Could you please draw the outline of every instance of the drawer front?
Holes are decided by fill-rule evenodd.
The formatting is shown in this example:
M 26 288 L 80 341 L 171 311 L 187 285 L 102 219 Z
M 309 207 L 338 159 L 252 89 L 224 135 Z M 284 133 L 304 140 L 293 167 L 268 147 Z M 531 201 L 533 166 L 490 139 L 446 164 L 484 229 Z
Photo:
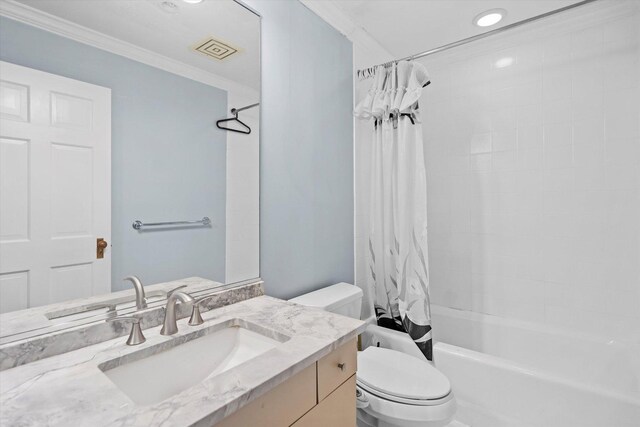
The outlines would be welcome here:
M 357 341 L 354 337 L 354 339 L 343 345 L 319 361 L 318 362 L 317 382 L 318 386 L 318 403 L 323 400 L 337 388 L 356 373 L 357 363 Z
M 242 427 L 247 426 L 282 427 L 288 427 L 316 405 L 316 365 L 315 363 L 304 370 L 237 411 L 214 425 L 218 427 Z
M 355 427 L 356 423 L 356 377 L 353 375 L 325 399 L 314 408 L 295 423 L 292 427 Z

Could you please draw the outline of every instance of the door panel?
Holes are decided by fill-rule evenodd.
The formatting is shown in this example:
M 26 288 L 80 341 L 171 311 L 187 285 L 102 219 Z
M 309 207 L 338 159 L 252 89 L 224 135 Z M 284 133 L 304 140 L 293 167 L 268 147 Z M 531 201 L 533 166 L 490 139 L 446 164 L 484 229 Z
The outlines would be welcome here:
M 0 242 L 24 240 L 29 240 L 29 183 L 30 179 L 29 156 L 29 141 L 21 139 L 0 138 L 0 182 L 2 186 L 0 190 L 0 205 L 4 207 L 0 219 Z
M 93 154 L 90 148 L 51 143 L 51 206 L 52 238 L 91 237 L 93 211 L 92 210 L 92 162 Z
M 28 86 L 17 84 L 3 80 L 0 84 L 0 118 L 14 120 L 25 122 L 29 122 L 29 93 Z
M 28 308 L 28 294 L 29 276 L 27 271 L 23 271 L 21 272 L 0 274 L 0 312 L 4 312 L 18 310 Z
M 13 306 L 0 305 L 0 312 L 110 292 L 110 248 L 106 249 L 104 259 L 96 260 L 96 239 L 100 237 L 111 242 L 110 208 L 111 133 L 111 94 L 109 89 L 0 61 L 0 297 L 5 301 L 14 301 L 7 295 L 17 295 Z

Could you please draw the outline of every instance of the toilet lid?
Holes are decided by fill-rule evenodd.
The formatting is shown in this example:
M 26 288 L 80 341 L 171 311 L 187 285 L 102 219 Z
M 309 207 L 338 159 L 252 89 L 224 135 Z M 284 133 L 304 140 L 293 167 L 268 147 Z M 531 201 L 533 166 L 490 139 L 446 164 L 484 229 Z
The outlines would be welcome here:
M 386 396 L 393 396 L 405 399 L 426 400 L 439 399 L 449 394 L 451 390 L 450 383 L 446 376 L 441 373 L 427 361 L 393 350 L 376 347 L 369 347 L 358 354 L 357 380 L 363 385 L 372 390 L 377 391 Z

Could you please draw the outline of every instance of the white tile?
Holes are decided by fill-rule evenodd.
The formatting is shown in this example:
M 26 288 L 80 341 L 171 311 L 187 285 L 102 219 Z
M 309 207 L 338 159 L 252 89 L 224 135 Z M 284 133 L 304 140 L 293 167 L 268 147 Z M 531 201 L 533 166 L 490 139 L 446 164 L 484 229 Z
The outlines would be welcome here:
M 640 61 L 638 57 L 637 48 L 633 49 L 627 49 L 618 55 L 609 55 L 605 57 L 603 61 L 604 75 L 604 79 L 603 83 L 605 89 L 617 89 L 621 88 L 634 87 L 638 85 L 638 75 L 640 72 Z M 615 49 L 621 49 L 615 45 L 610 45 L 608 50 Z
M 626 88 L 624 89 L 608 89 L 604 94 L 603 98 L 605 115 L 621 115 L 625 113 L 636 114 L 640 111 L 640 90 L 637 88 Z
M 530 125 L 526 126 L 519 126 L 517 130 L 517 141 L 518 149 L 522 150 L 526 150 L 542 148 L 543 144 L 543 130 L 542 126 L 538 125 Z
M 571 38 L 571 53 L 573 61 L 583 59 L 592 60 L 601 54 L 603 43 L 603 29 L 599 26 L 592 26 L 586 29 L 572 33 Z
M 470 160 L 470 166 L 471 172 L 486 172 L 491 170 L 492 164 L 492 153 L 482 153 L 480 154 L 475 154 L 471 155 Z
M 572 104 L 570 99 L 555 99 L 551 101 L 546 101 L 543 105 L 543 123 L 545 124 L 564 122 L 570 122 L 572 119 Z
M 573 192 L 569 191 L 547 191 L 543 193 L 543 207 L 542 214 L 571 214 L 575 205 L 575 196 Z
M 483 153 L 487 153 L 491 152 L 492 141 L 490 132 L 483 132 L 485 133 L 474 134 L 470 142 L 470 153 L 473 154 Z
M 605 114 L 605 138 L 609 139 L 636 138 L 640 137 L 640 117 L 636 111 L 623 111 L 621 112 L 613 112 Z
M 543 179 L 543 171 L 530 171 L 522 170 L 516 173 L 517 181 L 517 188 L 516 192 L 519 194 L 530 194 L 542 191 Z
M 540 78 L 535 78 L 525 81 L 514 88 L 515 92 L 514 105 L 532 105 L 539 104 L 542 102 L 543 86 L 543 82 L 540 73 Z
M 496 191 L 500 193 L 516 193 L 520 188 L 519 174 L 515 171 L 495 171 L 493 174 L 493 179 Z
M 516 112 L 517 126 L 520 127 L 525 126 L 538 125 L 542 124 L 543 118 L 543 109 L 541 101 L 540 103 L 530 104 L 519 106 L 516 108 Z
M 589 143 L 579 142 L 574 145 L 574 166 L 581 168 L 588 168 L 595 171 L 602 167 L 604 159 L 604 142 L 597 142 Z
M 533 170 L 542 169 L 543 165 L 543 151 L 541 147 L 539 148 L 518 150 L 518 161 L 520 170 Z
M 543 191 L 572 191 L 574 187 L 574 173 L 573 169 L 552 169 L 543 171 Z
M 448 150 L 447 151 L 449 155 L 458 156 L 467 155 L 470 151 L 470 143 L 468 138 L 462 137 L 454 138 L 449 139 L 447 146 Z
M 546 32 L 531 35 L 523 44 L 510 39 L 511 45 L 499 39 L 469 47 L 463 53 L 436 60 L 443 86 L 455 81 L 455 100 L 443 88 L 430 109 L 426 96 L 422 111 L 430 111 L 427 148 L 429 184 L 430 256 L 434 302 L 514 318 L 526 319 L 606 337 L 628 339 L 640 333 L 640 303 L 636 297 L 640 291 L 640 154 L 640 30 L 638 14 L 603 23 L 579 25 L 581 29 L 548 36 Z M 508 56 L 516 60 L 509 67 L 496 68 L 496 61 Z M 424 62 L 430 68 L 431 57 Z
M 504 151 L 494 152 L 492 155 L 492 171 L 513 171 L 517 169 L 518 165 L 518 152 L 515 150 L 511 150 L 509 151 Z
M 637 24 L 638 20 L 637 16 L 629 16 L 606 23 L 603 27 L 603 43 L 615 43 L 619 47 L 633 45 L 637 43 L 638 39 L 639 29 Z
M 581 91 L 572 98 L 572 120 L 602 120 L 604 116 L 604 110 L 603 97 L 602 93 L 596 91 L 590 92 Z
M 540 208 L 543 204 L 543 195 L 542 191 L 534 191 L 530 192 L 523 192 L 518 194 L 519 200 L 520 208 L 522 212 L 535 213 L 540 213 Z
M 497 131 L 499 130 L 514 129 L 517 127 L 517 119 L 516 112 L 514 108 L 501 108 L 492 112 L 492 116 L 491 120 L 492 126 L 492 130 Z
M 565 168 L 572 167 L 573 163 L 573 151 L 571 145 L 562 145 L 547 148 L 546 146 L 544 152 L 544 165 L 545 169 L 552 169 Z
M 600 165 L 593 165 L 583 166 L 584 162 L 579 162 L 577 158 L 575 162 L 576 166 L 573 168 L 574 184 L 574 188 L 577 190 L 600 190 L 604 189 L 604 168 Z
M 492 133 L 492 148 L 491 146 L 493 152 L 515 150 L 516 148 L 517 136 L 516 129 L 510 129 L 506 130 L 498 131 Z
M 564 63 L 559 64 L 545 65 L 543 72 L 543 99 L 547 100 L 560 99 L 570 99 L 572 91 L 572 76 L 571 69 Z
M 605 161 L 612 163 L 619 163 L 631 165 L 636 165 L 640 164 L 640 138 L 608 138 L 605 144 Z
M 573 134 L 573 141 L 576 146 L 585 145 L 594 145 L 601 144 L 604 140 L 604 120 L 596 120 L 592 119 L 585 119 L 574 121 L 572 126 Z
M 553 148 L 558 148 L 562 146 L 572 144 L 572 128 L 570 122 L 562 122 L 564 123 L 545 124 L 544 129 L 544 144 L 545 150 Z
M 604 166 L 604 188 L 610 190 L 633 189 L 639 188 L 640 172 L 640 164 L 630 164 L 606 163 Z
M 516 98 L 516 87 L 507 87 L 494 91 L 491 100 L 491 104 L 494 108 L 498 108 L 507 105 L 514 105 Z
M 572 62 L 572 94 L 575 99 L 578 94 L 584 94 L 595 93 L 599 95 L 603 95 L 603 75 L 604 73 L 602 57 L 600 56 L 595 57 Z
M 608 202 L 608 192 L 603 190 L 580 191 L 576 190 L 573 194 L 576 212 L 587 212 L 604 213 Z
M 554 62 L 558 57 L 563 59 L 569 57 L 571 53 L 571 49 L 572 45 L 571 40 L 571 35 L 569 33 L 553 37 L 547 38 L 544 43 L 544 59 L 545 63 Z
M 448 156 L 443 160 L 445 160 L 444 165 L 446 169 L 450 173 L 454 175 L 465 174 L 469 173 L 470 167 L 470 156 Z

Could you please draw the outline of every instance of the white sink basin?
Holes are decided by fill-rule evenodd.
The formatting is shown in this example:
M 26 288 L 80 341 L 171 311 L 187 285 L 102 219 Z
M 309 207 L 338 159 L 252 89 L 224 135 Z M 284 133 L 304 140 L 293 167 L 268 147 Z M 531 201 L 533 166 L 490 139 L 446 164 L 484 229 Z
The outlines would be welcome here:
M 137 404 L 144 405 L 156 403 L 175 395 L 199 383 L 208 377 L 219 374 L 261 355 L 289 338 L 285 336 L 241 320 L 235 319 L 206 329 L 197 331 L 190 335 L 180 336 L 170 341 L 103 363 L 100 368 L 109 379 L 124 393 Z M 264 333 L 268 333 L 276 338 L 267 337 Z

